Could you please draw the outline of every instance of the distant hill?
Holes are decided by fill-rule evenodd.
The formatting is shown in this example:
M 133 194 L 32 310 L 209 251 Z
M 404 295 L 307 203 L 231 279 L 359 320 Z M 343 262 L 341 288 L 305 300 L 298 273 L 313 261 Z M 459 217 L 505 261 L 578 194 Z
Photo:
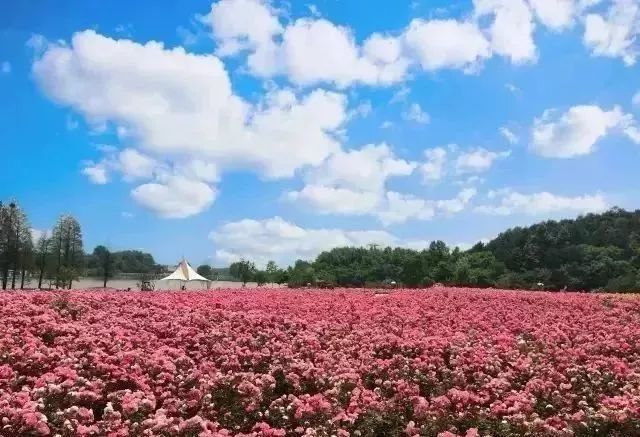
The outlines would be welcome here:
M 518 227 L 505 231 L 487 244 L 474 247 L 471 251 L 488 251 L 512 273 L 511 278 L 514 282 L 525 284 L 538 280 L 553 288 L 585 289 L 606 288 L 636 288 L 638 284 L 637 276 L 640 265 L 640 211 L 629 212 L 619 208 L 615 208 L 602 214 L 589 214 L 572 220 L 546 221 L 527 227 Z
M 395 282 L 408 286 L 426 286 L 435 282 L 453 285 L 511 288 L 543 288 L 548 289 L 629 291 L 640 290 L 640 211 L 631 211 L 615 208 L 601 214 L 588 214 L 571 220 L 547 221 L 526 227 L 518 227 L 507 230 L 486 244 L 479 243 L 467 251 L 449 248 L 443 241 L 435 241 L 421 252 L 404 248 L 365 248 L 343 247 L 321 253 L 313 262 L 298 261 L 286 270 L 286 277 L 291 286 L 315 282 L 328 282 L 343 286 L 376 285 Z

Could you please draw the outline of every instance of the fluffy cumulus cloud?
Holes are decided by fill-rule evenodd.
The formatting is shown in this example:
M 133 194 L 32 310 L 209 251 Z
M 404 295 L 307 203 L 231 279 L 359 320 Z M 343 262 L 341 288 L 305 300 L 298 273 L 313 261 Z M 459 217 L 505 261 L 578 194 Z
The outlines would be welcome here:
M 304 228 L 278 217 L 262 220 L 245 219 L 240 221 L 224 224 L 209 235 L 217 248 L 216 257 L 219 261 L 227 263 L 235 261 L 241 258 L 251 259 L 262 267 L 271 259 L 281 264 L 289 264 L 298 259 L 311 259 L 321 252 L 335 247 L 346 246 L 365 246 L 369 244 L 376 244 L 384 246 L 398 244 L 398 239 L 388 232 L 373 230 L 347 231 L 339 229 L 315 228 Z
M 379 192 L 361 190 L 339 187 L 312 184 L 308 184 L 298 191 L 291 191 L 286 194 L 285 198 L 290 201 L 312 207 L 316 211 L 328 214 L 359 215 L 364 215 L 375 211 L 380 201 L 380 196 Z
M 91 183 L 101 185 L 107 184 L 109 182 L 109 178 L 107 166 L 102 162 L 96 163 L 92 162 L 88 162 L 86 166 L 80 172 L 87 177 Z
M 560 115 L 557 110 L 546 110 L 541 117 L 535 119 L 532 130 L 532 140 L 529 148 L 540 156 L 552 158 L 568 158 L 590 154 L 595 150 L 596 143 L 616 128 L 628 136 L 631 140 L 638 142 L 637 134 L 638 129 L 632 115 L 623 113 L 619 107 L 615 107 L 610 110 L 605 110 L 595 105 L 580 105 L 572 107 Z
M 557 31 L 571 27 L 574 23 L 576 15 L 579 11 L 579 3 L 575 0 L 529 0 L 529 3 L 539 21 L 546 26 Z
M 488 196 L 490 203 L 474 208 L 477 212 L 496 215 L 507 215 L 518 214 L 543 216 L 558 213 L 575 213 L 600 212 L 608 208 L 608 204 L 605 198 L 600 194 L 590 195 L 568 196 L 559 195 L 547 192 L 529 193 L 530 194 L 522 193 L 509 189 L 504 189 L 489 192 Z
M 424 199 L 411 194 L 401 193 L 388 190 L 386 186 L 388 179 L 399 176 L 408 176 L 418 167 L 417 163 L 397 158 L 386 144 L 366 146 L 355 150 L 340 152 L 333 155 L 321 166 L 308 172 L 305 178 L 306 185 L 300 190 L 287 192 L 284 197 L 287 201 L 294 202 L 324 214 L 359 215 L 366 215 L 375 217 L 385 225 L 404 222 L 408 220 L 427 220 L 438 214 L 448 214 L 460 212 L 476 193 L 464 190 L 453 199 L 436 200 Z M 433 151 L 434 159 L 438 151 Z
M 309 171 L 305 178 L 308 183 L 312 184 L 330 186 L 338 186 L 369 191 L 381 191 L 388 178 L 396 176 L 409 176 L 415 168 L 417 164 L 396 157 L 391 148 L 386 143 L 381 144 L 371 144 L 358 149 L 337 152 L 333 154 L 318 167 Z
M 196 214 L 207 208 L 214 202 L 216 195 L 216 191 L 206 183 L 179 176 L 172 176 L 160 181 L 143 184 L 132 190 L 132 197 L 141 205 L 153 211 L 163 218 L 185 218 Z
M 603 14 L 593 13 L 586 15 L 585 22 L 584 44 L 589 47 L 594 55 L 601 56 L 621 58 L 626 65 L 634 65 L 639 54 L 638 39 L 640 32 L 640 4 L 635 0 L 613 0 L 607 11 Z
M 420 171 L 423 177 L 425 183 L 441 180 L 445 174 L 445 165 L 447 161 L 447 150 L 443 146 L 424 150 L 425 161 L 420 166 Z
M 403 56 L 399 39 L 379 34 L 372 35 L 361 45 L 357 44 L 349 28 L 337 25 L 323 18 L 301 18 L 285 26 L 281 24 L 277 12 L 264 0 L 221 0 L 213 4 L 207 20 L 211 26 L 213 35 L 218 44 L 218 53 L 222 55 L 232 55 L 242 51 L 248 51 L 247 63 L 251 72 L 259 76 L 268 77 L 281 74 L 298 84 L 308 85 L 320 82 L 333 82 L 342 87 L 358 82 L 368 84 L 390 84 L 403 79 L 407 73 L 408 61 Z
M 477 148 L 459 154 L 455 161 L 455 169 L 458 174 L 479 173 L 489 170 L 493 165 L 496 160 L 509 157 L 511 153 L 510 151 L 496 152 L 481 148 Z
M 442 180 L 447 174 L 464 175 L 475 175 L 486 172 L 494 165 L 496 161 L 507 158 L 511 155 L 511 151 L 491 151 L 481 147 L 466 149 L 460 149 L 456 144 L 452 144 L 446 147 L 438 147 L 425 150 L 425 160 L 419 167 L 424 182 L 428 183 Z
M 430 71 L 445 68 L 459 68 L 471 71 L 481 62 L 491 55 L 490 44 L 476 24 L 469 21 L 462 22 L 450 19 L 444 20 L 429 20 L 415 19 L 410 23 L 403 36 L 407 48 L 424 70 Z
M 287 22 L 268 0 L 220 0 L 214 3 L 205 21 L 211 28 L 220 56 L 245 55 L 249 72 L 261 77 L 284 76 L 296 84 L 309 86 L 318 83 L 332 83 L 339 87 L 361 84 L 383 86 L 405 81 L 415 70 L 434 71 L 445 69 L 458 69 L 469 73 L 477 71 L 484 61 L 495 55 L 503 56 L 515 64 L 531 63 L 537 61 L 538 51 L 534 38 L 537 22 L 557 33 L 569 29 L 587 13 L 598 0 L 473 0 L 473 9 L 460 18 L 414 18 L 403 28 L 384 33 L 373 33 L 358 41 L 351 29 L 315 15 L 295 19 Z M 611 56 L 624 56 L 626 62 L 635 59 L 634 38 L 638 30 L 635 0 L 614 0 L 615 4 L 605 16 L 590 13 L 586 18 L 585 43 L 596 53 Z
M 206 163 L 193 173 L 194 183 L 212 182 L 212 166 L 217 170 L 242 167 L 253 169 L 268 178 L 290 177 L 301 167 L 318 165 L 341 147 L 336 135 L 348 117 L 346 98 L 341 94 L 318 89 L 301 95 L 287 89 L 274 89 L 257 103 L 251 104 L 233 93 L 229 78 L 223 64 L 216 56 L 188 54 L 182 48 L 168 49 L 158 42 L 141 44 L 128 40 L 114 40 L 89 30 L 74 35 L 69 45 L 48 44 L 33 65 L 33 74 L 38 84 L 50 98 L 79 112 L 90 124 L 115 126 L 119 135 L 142 150 L 145 155 L 170 157 L 179 162 L 199 159 Z M 135 178 L 150 176 L 151 163 L 132 151 L 122 157 L 119 168 Z M 95 183 L 106 183 L 111 164 L 99 163 L 83 170 Z M 215 192 L 215 187 L 209 187 L 209 193 Z M 208 201 L 197 204 L 209 205 Z
M 212 4 L 211 11 L 207 18 L 210 22 L 214 37 L 219 43 L 217 52 L 222 56 L 235 54 L 243 50 L 267 47 L 271 42 L 273 35 L 280 33 L 282 28 L 275 12 L 268 3 L 252 0 L 229 0 L 216 2 Z M 250 21 L 250 25 L 246 24 Z
M 428 220 L 437 215 L 447 215 L 461 212 L 470 202 L 476 193 L 475 189 L 464 189 L 453 198 L 440 200 L 426 199 L 412 194 L 395 192 L 387 189 L 386 183 L 389 178 L 399 176 L 409 176 L 419 164 L 397 158 L 386 144 L 380 145 L 369 145 L 357 150 L 342 152 L 333 155 L 320 167 L 310 172 L 306 177 L 306 184 L 300 191 L 291 191 L 285 194 L 285 199 L 302 205 L 324 214 L 359 215 L 374 216 L 385 226 L 412 220 Z M 445 149 L 432 149 L 426 153 L 438 161 L 439 153 Z M 424 174 L 426 164 L 422 164 L 421 170 Z M 433 171 L 437 171 L 435 161 Z
M 514 63 L 518 64 L 535 61 L 537 57 L 537 51 L 533 36 L 535 25 L 532 12 L 528 4 L 523 0 L 474 0 L 475 15 L 479 17 L 490 16 L 493 20 L 489 28 L 491 48 L 495 53 L 507 57 Z
M 356 216 L 372 216 L 376 218 L 385 226 L 401 223 L 411 220 L 428 220 L 438 215 L 449 215 L 458 213 L 466 208 L 476 193 L 476 189 L 464 189 L 453 198 L 437 200 L 421 198 L 416 195 L 392 191 L 380 192 L 375 192 L 343 188 L 337 188 L 307 185 L 302 190 L 290 192 L 286 195 L 288 200 L 295 201 L 316 211 L 326 214 L 338 214 Z

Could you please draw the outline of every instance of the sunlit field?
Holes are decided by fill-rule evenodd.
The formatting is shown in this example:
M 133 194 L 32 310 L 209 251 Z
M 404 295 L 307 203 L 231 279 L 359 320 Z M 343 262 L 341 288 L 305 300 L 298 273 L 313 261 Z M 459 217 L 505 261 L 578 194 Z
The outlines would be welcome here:
M 0 293 L 0 415 L 2 436 L 34 435 L 333 436 L 640 436 L 640 300 L 633 296 L 592 295 L 442 288 L 419 291 L 400 291 L 387 295 L 352 290 L 314 291 L 254 291 L 130 293 L 73 292 L 65 294 L 43 293 Z

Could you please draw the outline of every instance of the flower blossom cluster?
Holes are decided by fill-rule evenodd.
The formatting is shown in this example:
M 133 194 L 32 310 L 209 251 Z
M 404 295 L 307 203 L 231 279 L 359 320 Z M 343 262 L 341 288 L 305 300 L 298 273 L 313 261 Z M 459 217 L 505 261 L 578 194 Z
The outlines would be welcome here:
M 382 294 L 354 290 L 169 292 L 148 293 L 75 291 L 68 293 L 1 293 L 0 303 L 0 436 L 216 436 L 221 437 L 358 436 L 455 437 L 640 435 L 640 299 L 635 297 L 442 288 Z

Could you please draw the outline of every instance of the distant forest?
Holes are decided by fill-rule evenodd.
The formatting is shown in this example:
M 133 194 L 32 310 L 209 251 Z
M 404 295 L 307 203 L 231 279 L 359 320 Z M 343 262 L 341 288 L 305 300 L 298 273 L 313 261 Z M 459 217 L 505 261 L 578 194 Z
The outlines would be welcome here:
M 486 244 L 479 243 L 467 251 L 451 248 L 441 241 L 435 241 L 422 251 L 403 248 L 382 248 L 374 246 L 367 248 L 342 247 L 323 252 L 312 262 L 300 260 L 286 269 L 279 269 L 271 262 L 266 271 L 256 270 L 252 263 L 245 261 L 233 264 L 230 270 L 238 279 L 285 283 L 294 286 L 319 283 L 340 286 L 357 286 L 395 284 L 411 287 L 423 287 L 438 283 L 461 286 L 564 290 L 574 291 L 599 290 L 626 292 L 640 290 L 640 211 L 631 212 L 615 208 L 601 214 L 589 214 L 572 220 L 546 221 L 527 227 L 518 227 L 507 230 Z
M 242 260 L 222 269 L 201 264 L 197 269 L 200 274 L 212 280 L 236 279 L 243 282 L 254 281 L 259 284 L 276 283 L 297 287 L 306 285 L 355 287 L 370 286 L 387 286 L 423 287 L 438 283 L 463 286 L 582 291 L 600 290 L 625 292 L 640 291 L 640 210 L 632 211 L 615 208 L 601 214 L 590 214 L 573 219 L 543 222 L 527 227 L 518 227 L 507 230 L 486 244 L 479 243 L 467 251 L 448 247 L 443 241 L 435 241 L 421 251 L 397 247 L 342 247 L 323 252 L 312 261 L 299 260 L 284 269 L 271 260 L 262 271 L 249 260 Z M 16 202 L 0 202 L 0 281 L 2 289 L 32 287 L 40 288 L 47 283 L 69 288 L 79 276 L 97 276 L 102 278 L 105 288 L 110 278 L 118 276 L 146 280 L 156 278 L 163 273 L 164 267 L 157 264 L 151 254 L 135 250 L 111 251 L 106 246 L 96 246 L 91 254 L 84 251 L 81 225 L 73 216 L 61 215 L 49 232 L 40 233 L 35 240 L 27 215 Z

